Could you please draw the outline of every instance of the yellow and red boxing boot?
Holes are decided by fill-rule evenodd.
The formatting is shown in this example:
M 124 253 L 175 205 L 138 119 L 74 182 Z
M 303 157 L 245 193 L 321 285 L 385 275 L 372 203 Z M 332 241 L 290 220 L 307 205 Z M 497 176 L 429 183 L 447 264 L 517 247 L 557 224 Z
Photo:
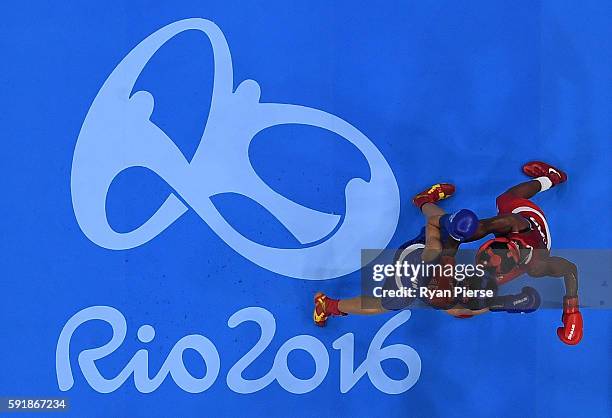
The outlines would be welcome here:
M 532 161 L 523 165 L 522 171 L 528 176 L 533 178 L 544 177 L 548 178 L 551 182 L 553 186 L 557 185 L 566 181 L 567 179 L 567 174 L 561 170 L 551 165 L 544 162 L 538 161 Z
M 339 300 L 333 299 L 330 298 L 323 293 L 319 291 L 315 296 L 314 300 L 315 306 L 313 316 L 314 321 L 317 326 L 324 327 L 327 323 L 327 319 L 331 316 L 344 316 L 347 314 L 342 312 L 338 309 L 338 304 Z
M 455 191 L 455 186 L 451 184 L 447 183 L 434 184 L 434 185 L 413 197 L 413 204 L 420 209 L 424 204 L 429 203 L 434 203 L 447 198 L 453 195 Z

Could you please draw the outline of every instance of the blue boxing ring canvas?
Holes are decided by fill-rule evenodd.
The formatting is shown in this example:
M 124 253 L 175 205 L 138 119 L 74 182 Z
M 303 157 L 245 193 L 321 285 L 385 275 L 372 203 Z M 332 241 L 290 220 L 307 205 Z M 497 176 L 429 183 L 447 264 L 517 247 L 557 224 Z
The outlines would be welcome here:
M 5 2 L 0 27 L 0 116 L 3 150 L 0 157 L 3 180 L 0 309 L 0 412 L 49 413 L 79 417 L 307 417 L 324 415 L 342 417 L 603 417 L 612 416 L 612 217 L 612 118 L 612 3 L 604 1 L 380 1 L 191 1 L 161 2 L 112 0 L 105 2 Z M 578 346 L 559 342 L 560 308 L 547 306 L 527 315 L 486 314 L 462 321 L 432 309 L 410 309 L 373 316 L 348 315 L 321 328 L 313 325 L 313 297 L 318 290 L 344 298 L 360 292 L 362 249 L 397 248 L 420 231 L 424 220 L 410 200 L 417 191 L 442 180 L 457 185 L 456 195 L 442 205 L 449 211 L 466 206 L 482 217 L 495 216 L 495 197 L 524 178 L 519 167 L 529 160 L 545 160 L 567 171 L 569 181 L 533 199 L 546 211 L 554 254 L 570 254 L 579 268 L 585 335 Z M 561 292 L 563 281 L 542 278 L 542 286 Z

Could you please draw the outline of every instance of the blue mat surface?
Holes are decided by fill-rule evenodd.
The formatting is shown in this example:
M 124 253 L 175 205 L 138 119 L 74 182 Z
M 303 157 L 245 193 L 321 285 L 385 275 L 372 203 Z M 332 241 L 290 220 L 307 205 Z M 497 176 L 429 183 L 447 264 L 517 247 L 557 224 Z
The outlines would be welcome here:
M 556 337 L 561 311 L 547 308 L 530 315 L 488 315 L 461 322 L 439 312 L 422 310 L 367 318 L 348 316 L 319 329 L 312 324 L 311 300 L 317 289 L 342 298 L 360 292 L 354 248 L 396 247 L 419 232 L 423 218 L 410 203 L 411 194 L 437 181 L 453 181 L 459 190 L 444 208 L 469 207 L 481 216 L 495 215 L 495 196 L 524 178 L 519 169 L 527 160 L 542 159 L 568 170 L 569 182 L 535 198 L 548 215 L 554 249 L 607 249 L 611 248 L 612 84 L 612 3 L 605 1 L 384 1 L 382 2 L 202 1 L 13 2 L 4 4 L 0 35 L 0 120 L 3 149 L 0 162 L 3 178 L 0 309 L 0 397 L 69 397 L 71 406 L 64 416 L 86 417 L 289 416 L 374 417 L 603 417 L 612 415 L 612 317 L 609 309 L 584 309 L 585 338 L 576 348 L 564 345 Z M 127 324 L 126 337 L 106 353 L 86 352 L 120 337 L 123 317 Z M 255 172 L 273 191 L 264 196 L 260 184 L 243 180 Z M 149 37 L 162 27 L 176 35 L 166 42 Z M 226 99 L 212 90 L 228 75 Z M 222 41 L 231 55 L 232 71 L 212 66 L 229 62 Z M 188 18 L 204 18 L 181 26 L 167 26 Z M 303 107 L 259 106 L 257 101 Z M 144 231 L 123 235 L 146 223 Z M 147 222 L 160 207 L 167 211 Z M 151 44 L 135 49 L 146 38 Z

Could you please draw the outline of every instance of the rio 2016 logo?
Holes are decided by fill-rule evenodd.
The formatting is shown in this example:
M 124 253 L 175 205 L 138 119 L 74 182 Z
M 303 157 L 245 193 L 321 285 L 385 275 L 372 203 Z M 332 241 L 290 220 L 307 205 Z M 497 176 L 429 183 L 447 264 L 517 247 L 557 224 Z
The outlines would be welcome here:
M 186 202 L 221 239 L 238 253 L 264 269 L 289 277 L 311 280 L 325 280 L 356 272 L 362 265 L 361 248 L 386 248 L 395 232 L 399 216 L 399 190 L 391 168 L 376 146 L 359 130 L 339 117 L 321 110 L 298 105 L 260 102 L 260 86 L 255 80 L 244 80 L 234 91 L 231 53 L 224 35 L 213 22 L 202 19 L 186 19 L 163 27 L 138 44 L 114 69 L 97 94 L 84 120 L 74 152 L 71 175 L 71 193 L 74 212 L 81 230 L 92 242 L 107 249 L 122 250 L 143 245 L 159 235 L 187 211 Z M 298 204 L 273 190 L 255 173 L 248 156 L 250 142 L 259 131 L 286 124 L 310 125 L 335 133 L 351 143 L 363 154 L 369 166 L 370 180 L 352 178 L 345 187 L 345 216 L 317 211 Z M 132 374 L 137 391 L 151 393 L 170 375 L 177 385 L 187 392 L 198 393 L 205 391 L 216 381 L 220 370 L 219 354 L 214 344 L 203 335 L 190 335 L 178 340 L 157 375 L 149 379 L 148 351 L 140 348 L 116 378 L 105 379 L 94 362 L 114 352 L 124 341 L 127 328 L 125 319 L 119 311 L 107 306 L 93 306 L 77 313 L 66 323 L 59 337 L 56 354 L 56 371 L 60 390 L 69 390 L 74 383 L 70 358 L 70 341 L 75 330 L 88 321 L 101 320 L 113 326 L 112 340 L 100 347 L 82 350 L 78 356 L 78 364 L 89 385 L 98 392 L 108 393 L 118 389 Z M 156 52 L 173 37 L 188 30 L 203 32 L 211 42 L 214 60 L 214 79 L 210 111 L 201 140 L 191 161 L 187 160 L 173 141 L 150 120 L 154 106 L 154 97 L 147 91 L 133 91 L 138 77 Z M 253 380 L 244 379 L 241 372 L 257 358 L 270 343 L 275 333 L 275 320 L 270 312 L 260 307 L 248 307 L 229 317 L 228 326 L 233 328 L 246 321 L 256 322 L 261 328 L 261 338 L 227 373 L 227 387 L 238 393 L 255 393 L 276 380 L 286 391 L 305 394 L 317 387 L 328 374 L 329 353 L 321 341 L 309 335 L 298 335 L 285 342 L 277 352 L 272 369 L 263 377 Z M 340 353 L 340 390 L 346 393 L 367 373 L 374 386 L 388 394 L 402 393 L 414 385 L 420 376 L 421 362 L 417 352 L 407 345 L 399 344 L 382 347 L 384 341 L 391 332 L 410 318 L 410 311 L 398 313 L 383 325 L 371 342 L 366 359 L 355 369 L 353 334 L 345 334 L 332 344 Z M 145 167 L 154 172 L 173 188 L 159 209 L 139 227 L 127 233 L 116 232 L 109 224 L 106 213 L 106 199 L 111 183 L 121 172 L 132 167 Z M 253 242 L 234 229 L 215 208 L 210 198 L 221 193 L 236 193 L 254 200 L 275 216 L 304 247 L 300 248 L 275 248 Z M 287 364 L 288 353 L 297 349 L 305 350 L 315 360 L 316 370 L 310 379 L 299 379 L 291 373 Z M 206 364 L 207 372 L 203 378 L 194 378 L 182 364 L 182 354 L 187 348 L 197 351 Z M 410 370 L 404 379 L 394 381 L 384 373 L 380 362 L 390 358 L 400 359 Z M 136 334 L 141 342 L 148 343 L 155 337 L 153 326 L 143 325 Z
M 106 218 L 106 197 L 113 178 L 130 167 L 145 167 L 157 174 L 173 188 L 222 240 L 243 256 L 265 269 L 285 276 L 313 280 L 324 280 L 352 273 L 361 267 L 360 250 L 364 248 L 385 248 L 395 232 L 399 215 L 399 192 L 394 175 L 386 160 L 373 143 L 355 127 L 335 115 L 305 106 L 275 103 L 260 103 L 260 87 L 255 80 L 245 80 L 233 91 L 232 61 L 228 44 L 221 30 L 212 22 L 202 19 L 188 19 L 173 23 L 152 34 L 138 45 L 117 65 L 96 96 L 83 123 L 74 152 L 71 176 L 72 203 L 78 224 L 88 239 L 105 248 L 119 250 L 137 247 L 155 238 L 188 210 L 187 206 L 172 192 L 158 210 L 138 228 L 126 233 L 118 233 L 111 228 Z M 264 129 L 287 124 L 316 126 L 337 134 L 354 145 L 368 161 L 371 180 L 352 178 L 345 187 L 346 211 L 344 217 L 307 208 L 275 192 L 257 174 L 249 161 L 248 148 L 253 137 Z M 154 105 L 154 97 L 147 91 L 133 91 L 137 78 L 157 50 L 175 36 L 187 30 L 204 32 L 211 41 L 214 60 L 214 79 L 210 111 L 200 143 L 191 161 L 187 161 L 173 141 L 150 120 Z M 305 245 L 330 237 L 315 245 L 301 248 L 274 248 L 251 241 L 233 228 L 216 209 L 210 198 L 220 193 L 236 193 L 254 200 L 276 217 L 299 242 Z
M 113 331 L 111 340 L 102 346 L 81 351 L 78 356 L 78 363 L 85 379 L 94 390 L 101 393 L 109 393 L 119 389 L 132 374 L 136 389 L 144 394 L 155 391 L 169 375 L 180 388 L 189 393 L 201 393 L 210 388 L 218 378 L 221 362 L 218 350 L 210 339 L 198 334 L 186 335 L 175 344 L 158 372 L 151 379 L 149 371 L 149 351 L 140 348 L 116 377 L 107 380 L 96 367 L 96 361 L 108 356 L 120 347 L 127 335 L 127 324 L 124 316 L 116 309 L 106 306 L 92 306 L 77 313 L 66 323 L 60 335 L 56 352 L 56 369 L 59 388 L 63 391 L 69 390 L 74 384 L 70 356 L 70 342 L 75 331 L 89 321 L 100 320 L 110 325 Z M 320 385 L 328 373 L 330 360 L 328 350 L 320 340 L 310 335 L 297 335 L 284 342 L 276 353 L 271 370 L 262 377 L 255 379 L 245 379 L 242 372 L 257 359 L 271 343 L 276 331 L 276 321 L 269 311 L 259 307 L 249 307 L 239 310 L 230 317 L 227 324 L 232 329 L 245 322 L 254 322 L 259 325 L 261 332 L 259 340 L 229 370 L 226 377 L 227 386 L 236 393 L 246 394 L 260 391 L 275 381 L 286 391 L 296 394 L 308 393 Z M 372 339 L 364 361 L 355 369 L 354 337 L 352 333 L 345 334 L 334 341 L 332 347 L 340 352 L 340 391 L 346 394 L 366 373 L 374 386 L 384 393 L 397 394 L 407 391 L 417 382 L 421 371 L 421 359 L 412 347 L 402 344 L 383 346 L 387 336 L 410 318 L 411 311 L 402 311 L 384 324 Z M 314 375 L 303 380 L 292 373 L 288 364 L 289 354 L 295 350 L 303 350 L 311 356 L 315 364 Z M 194 377 L 183 364 L 183 352 L 189 349 L 196 351 L 206 365 L 206 374 L 202 377 Z M 394 379 L 386 375 L 380 363 L 389 359 L 401 360 L 409 370 L 404 379 Z M 146 344 L 155 338 L 155 329 L 150 325 L 142 325 L 137 332 L 138 340 Z

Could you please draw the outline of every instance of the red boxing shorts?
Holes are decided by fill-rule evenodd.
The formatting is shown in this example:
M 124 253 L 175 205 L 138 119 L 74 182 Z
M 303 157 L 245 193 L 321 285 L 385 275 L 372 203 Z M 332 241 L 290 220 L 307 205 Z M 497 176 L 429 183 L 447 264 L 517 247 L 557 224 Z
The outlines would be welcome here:
M 496 198 L 496 203 L 499 214 L 518 214 L 530 221 L 531 224 L 537 229 L 543 245 L 534 245 L 534 248 L 546 248 L 550 250 L 551 242 L 550 231 L 544 213 L 540 207 L 528 199 L 522 198 L 509 193 L 505 193 Z

